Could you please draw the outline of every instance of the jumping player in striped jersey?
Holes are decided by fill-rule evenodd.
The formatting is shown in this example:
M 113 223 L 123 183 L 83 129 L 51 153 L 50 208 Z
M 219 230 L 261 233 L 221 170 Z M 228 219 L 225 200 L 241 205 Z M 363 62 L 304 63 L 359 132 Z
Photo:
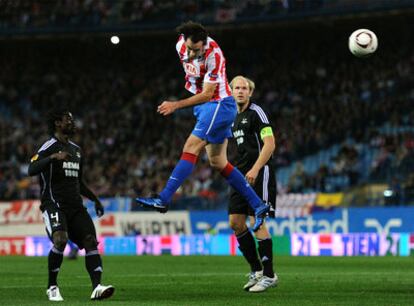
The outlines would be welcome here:
M 270 217 L 274 217 L 277 190 L 275 172 L 272 162 L 274 150 L 276 146 L 271 123 L 267 114 L 261 107 L 250 100 L 255 87 L 254 81 L 242 76 L 237 76 L 230 83 L 233 95 L 237 103 L 238 113 L 232 129 L 234 138 L 237 144 L 237 153 L 235 163 L 257 193 L 263 200 L 271 205 Z M 242 196 L 236 192 L 231 193 L 229 207 L 229 222 L 239 243 L 239 248 L 250 266 L 249 281 L 242 287 L 250 292 L 262 292 L 277 284 L 278 278 L 273 269 L 273 263 L 272 240 L 265 223 L 254 234 L 258 242 L 258 254 L 254 239 L 246 224 L 247 216 L 250 216 L 250 224 L 254 225 L 254 212 Z
M 174 169 L 165 187 L 157 197 L 149 198 L 137 197 L 136 201 L 141 205 L 155 209 L 161 212 L 167 212 L 173 195 L 183 182 L 191 173 L 202 150 L 206 150 L 210 164 L 213 168 L 217 169 L 232 187 L 247 200 L 255 215 L 255 223 L 252 229 L 256 231 L 260 228 L 270 207 L 260 199 L 237 168 L 227 161 L 227 150 L 228 138 L 232 137 L 231 127 L 237 113 L 237 108 L 228 83 L 226 73 L 225 58 L 222 51 L 216 42 L 210 37 L 202 25 L 190 21 L 178 27 L 179 38 L 176 47 L 179 58 L 185 72 L 185 88 L 195 95 L 179 101 L 165 101 L 157 107 L 160 114 L 166 116 L 181 108 L 194 106 L 194 114 L 196 118 L 196 124 L 191 134 L 186 140 L 180 160 Z
M 54 109 L 48 115 L 48 124 L 51 138 L 41 146 L 37 153 L 32 157 L 28 171 L 30 176 L 39 175 L 41 190 L 41 209 L 47 233 L 53 244 L 48 257 L 48 269 L 49 273 L 47 295 L 50 301 L 63 301 L 57 282 L 57 278 L 63 258 L 63 252 L 69 239 L 85 250 L 85 265 L 92 283 L 92 289 L 91 300 L 98 300 L 110 297 L 114 291 L 114 287 L 101 285 L 101 276 L 103 271 L 101 258 L 98 251 L 95 227 L 92 220 L 82 202 L 82 195 L 95 202 L 95 211 L 100 218 L 104 213 L 104 208 L 95 194 L 88 188 L 83 179 L 82 153 L 80 147 L 70 140 L 75 131 L 74 121 L 71 113 L 64 109 Z

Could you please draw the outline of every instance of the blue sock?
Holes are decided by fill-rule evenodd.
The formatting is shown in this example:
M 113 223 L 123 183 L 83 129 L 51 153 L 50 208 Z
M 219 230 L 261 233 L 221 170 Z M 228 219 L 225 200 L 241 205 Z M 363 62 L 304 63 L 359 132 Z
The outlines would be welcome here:
M 240 171 L 229 163 L 225 167 L 221 172 L 222 176 L 224 176 L 230 185 L 238 192 L 247 200 L 249 204 L 254 210 L 263 204 L 263 201 L 261 200 L 242 174 Z
M 160 196 L 161 200 L 165 203 L 170 203 L 172 197 L 176 191 L 181 185 L 184 181 L 192 172 L 195 164 L 197 160 L 197 156 L 191 153 L 183 152 L 180 160 L 177 164 L 168 180 L 166 185 L 162 191 L 161 190 Z

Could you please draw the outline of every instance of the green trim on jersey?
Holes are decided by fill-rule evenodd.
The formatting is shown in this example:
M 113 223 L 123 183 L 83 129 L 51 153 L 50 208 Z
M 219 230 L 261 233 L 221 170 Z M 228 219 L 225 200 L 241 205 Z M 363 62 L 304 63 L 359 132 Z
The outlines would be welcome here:
M 271 127 L 265 127 L 260 131 L 260 135 L 262 140 L 266 137 L 269 136 L 273 136 L 273 132 Z

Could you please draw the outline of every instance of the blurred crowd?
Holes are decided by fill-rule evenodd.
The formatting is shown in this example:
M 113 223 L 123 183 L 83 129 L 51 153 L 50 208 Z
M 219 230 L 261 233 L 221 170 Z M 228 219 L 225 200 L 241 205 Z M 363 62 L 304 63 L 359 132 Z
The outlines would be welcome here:
M 145 23 L 151 23 L 180 22 L 188 19 L 192 19 L 202 22 L 213 22 L 224 23 L 246 18 L 260 18 L 269 16 L 294 12 L 311 11 L 324 6 L 324 0 L 264 0 L 259 1 L 253 0 L 121 0 L 58 0 L 54 1 L 44 0 L 0 0 L 0 28 L 33 28 L 56 27 L 92 27 L 110 25 L 131 25 Z M 341 3 L 345 0 L 335 0 L 333 4 Z M 333 5 L 327 3 L 328 7 Z
M 54 29 L 65 28 L 69 30 L 78 27 L 93 29 L 108 26 L 119 26 L 150 25 L 156 28 L 161 25 L 178 23 L 190 19 L 206 23 L 219 23 L 256 21 L 283 18 L 298 15 L 324 14 L 328 12 L 335 13 L 346 11 L 356 11 L 378 9 L 388 9 L 393 6 L 405 5 L 412 6 L 409 0 L 383 0 L 379 1 L 363 0 L 231 0 L 52 0 L 0 0 L 0 29 L 40 29 L 45 28 Z
M 349 144 L 345 143 L 341 145 L 336 155 L 327 160 L 319 162 L 319 166 L 316 172 L 307 171 L 302 161 L 295 164 L 294 169 L 290 176 L 286 190 L 288 192 L 338 192 L 348 188 L 360 185 L 367 182 L 372 183 L 388 184 L 391 189 L 398 189 L 401 194 L 405 190 L 408 197 L 414 197 L 413 191 L 414 187 L 414 128 L 410 131 L 401 133 L 396 132 L 392 134 L 381 134 L 377 132 L 372 133 L 359 143 Z
M 169 117 L 161 117 L 156 112 L 157 105 L 166 99 L 177 99 L 188 95 L 183 88 L 184 76 L 175 52 L 175 34 L 123 38 L 118 46 L 110 45 L 107 39 L 101 38 L 12 41 L 0 50 L 0 192 L 0 200 L 39 197 L 37 179 L 26 176 L 29 159 L 48 138 L 44 115 L 53 105 L 64 104 L 71 108 L 76 119 L 78 131 L 74 141 L 82 147 L 85 158 L 85 179 L 100 196 L 149 194 L 160 190 L 178 159 L 184 142 L 194 123 L 191 109 L 183 110 Z M 260 28 L 260 36 L 255 29 L 244 30 L 241 36 L 237 30 L 213 34 L 226 54 L 229 79 L 239 74 L 247 75 L 256 81 L 257 90 L 252 98 L 269 112 L 276 130 L 277 148 L 275 163 L 278 168 L 288 166 L 295 161 L 352 137 L 358 143 L 376 143 L 383 152 L 370 169 L 373 179 L 384 179 L 382 169 L 392 154 L 401 158 L 398 148 L 405 147 L 411 154 L 412 135 L 394 137 L 392 151 L 386 140 L 379 141 L 380 136 L 371 132 L 386 123 L 397 126 L 414 126 L 414 110 L 411 106 L 414 101 L 414 56 L 412 32 L 408 31 L 402 48 L 394 48 L 392 30 L 382 41 L 389 39 L 389 43 L 370 59 L 362 60 L 352 57 L 345 47 L 347 37 L 333 34 L 337 41 L 323 35 L 315 36 L 317 29 L 296 33 L 304 38 L 299 41 L 288 39 L 293 33 L 287 31 L 276 35 L 273 29 Z M 193 176 L 179 191 L 177 196 L 199 196 L 213 200 L 221 196 L 227 189 L 220 176 L 208 167 L 206 156 L 202 155 Z M 354 185 L 360 180 L 352 170 L 358 159 L 358 151 L 351 148 L 343 148 L 338 155 L 337 170 L 320 168 L 319 177 L 330 171 L 345 171 Z M 317 183 L 315 189 L 323 190 L 323 183 Z

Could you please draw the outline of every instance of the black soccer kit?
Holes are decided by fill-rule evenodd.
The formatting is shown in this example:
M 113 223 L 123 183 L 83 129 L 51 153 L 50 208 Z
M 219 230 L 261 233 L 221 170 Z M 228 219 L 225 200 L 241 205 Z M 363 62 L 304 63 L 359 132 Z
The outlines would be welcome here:
M 83 204 L 82 198 L 80 192 L 82 176 L 82 157 L 80 147 L 72 142 L 65 143 L 61 142 L 55 138 L 52 138 L 44 143 L 35 156 L 31 160 L 32 165 L 43 169 L 39 176 L 41 191 L 41 204 L 40 208 L 43 214 L 43 218 L 46 226 L 46 230 L 50 238 L 55 231 L 64 231 L 68 232 L 69 239 L 76 243 L 80 248 L 84 248 L 82 242 L 87 235 L 92 235 L 96 237 L 96 231 L 92 220 Z M 51 159 L 50 155 L 61 151 L 70 153 L 68 160 L 63 160 Z M 38 164 L 33 164 L 36 160 Z
M 259 156 L 263 146 L 263 142 L 262 137 L 271 134 L 272 126 L 265 111 L 259 106 L 251 102 L 248 107 L 242 112 L 238 113 L 232 128 L 233 135 L 237 144 L 237 154 L 235 164 L 240 171 L 245 174 L 253 167 Z M 277 191 L 276 182 L 275 171 L 272 165 L 273 155 L 264 167 L 260 171 L 253 187 L 258 196 L 271 206 L 269 216 L 274 217 L 276 204 L 276 195 Z M 230 198 L 229 209 L 229 214 L 237 214 L 254 215 L 254 211 L 248 204 L 244 197 L 235 191 L 232 191 Z

